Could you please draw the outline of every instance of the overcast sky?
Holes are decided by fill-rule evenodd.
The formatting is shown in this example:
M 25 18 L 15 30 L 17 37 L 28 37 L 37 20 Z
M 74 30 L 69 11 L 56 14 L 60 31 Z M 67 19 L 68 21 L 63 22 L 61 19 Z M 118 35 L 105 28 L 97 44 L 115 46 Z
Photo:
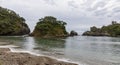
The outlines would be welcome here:
M 21 16 L 25 18 L 27 23 L 31 29 L 32 31 L 34 28 L 34 27 L 38 21 L 38 19 L 39 19 L 45 16 L 54 16 L 59 19 L 57 20 L 62 20 L 66 22 L 67 22 L 67 29 L 68 31 L 73 30 L 77 31 L 77 32 L 81 33 L 87 30 L 92 26 L 96 26 L 101 27 L 99 26 L 110 24 L 112 20 L 120 21 L 120 0 L 0 0 L 0 6 L 13 10 Z

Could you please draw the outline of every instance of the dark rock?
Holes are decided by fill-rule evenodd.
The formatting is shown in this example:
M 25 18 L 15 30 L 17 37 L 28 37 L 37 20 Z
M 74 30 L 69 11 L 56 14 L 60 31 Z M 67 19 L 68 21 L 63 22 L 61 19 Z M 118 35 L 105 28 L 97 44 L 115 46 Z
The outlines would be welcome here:
M 70 36 L 77 36 L 79 34 L 77 32 L 73 31 L 71 31 L 70 34 Z

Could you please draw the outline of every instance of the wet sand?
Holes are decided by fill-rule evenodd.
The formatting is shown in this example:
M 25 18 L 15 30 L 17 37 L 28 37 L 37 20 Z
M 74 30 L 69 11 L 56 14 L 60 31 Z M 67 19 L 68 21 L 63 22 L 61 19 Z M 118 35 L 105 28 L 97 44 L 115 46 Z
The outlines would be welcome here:
M 0 48 L 0 65 L 79 65 L 77 64 L 71 63 L 60 61 L 58 61 L 58 60 L 43 56 L 38 56 L 32 55 L 28 53 L 19 53 L 11 52 L 9 48 Z

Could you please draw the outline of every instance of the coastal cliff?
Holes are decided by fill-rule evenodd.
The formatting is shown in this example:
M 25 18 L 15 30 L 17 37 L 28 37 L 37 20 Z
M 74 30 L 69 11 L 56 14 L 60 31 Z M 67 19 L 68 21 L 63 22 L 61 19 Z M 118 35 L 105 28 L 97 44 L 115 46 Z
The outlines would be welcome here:
M 22 17 L 21 17 L 13 11 L 5 8 L 0 7 L 0 36 L 4 36 L 11 35 L 9 36 L 19 35 L 23 35 L 31 33 L 30 32 L 30 30 L 28 26 L 25 22 L 25 19 Z
M 102 28 L 98 28 L 94 26 L 90 28 L 90 31 L 87 31 L 82 34 L 84 36 L 107 36 L 116 37 L 120 36 L 120 23 L 115 22 L 117 21 L 112 21 L 112 24 L 105 26 L 100 27 Z

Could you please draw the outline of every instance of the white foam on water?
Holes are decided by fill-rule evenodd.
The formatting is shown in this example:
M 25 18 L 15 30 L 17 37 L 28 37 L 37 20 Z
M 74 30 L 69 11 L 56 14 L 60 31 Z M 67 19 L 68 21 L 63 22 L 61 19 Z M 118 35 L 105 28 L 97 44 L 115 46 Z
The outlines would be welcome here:
M 79 62 L 72 61 L 69 59 L 63 58 L 61 59 L 57 59 L 58 61 L 62 61 L 66 62 L 73 63 L 80 65 L 86 65 L 88 64 L 84 64 Z
M 73 61 L 69 59 L 65 58 L 57 58 L 53 56 L 50 56 L 36 53 L 31 51 L 26 51 L 25 49 L 15 49 L 18 47 L 19 48 L 19 46 L 11 45 L 2 45 L 4 46 L 0 46 L 0 48 L 8 48 L 12 51 L 10 52 L 21 53 L 28 53 L 32 55 L 39 56 L 43 56 L 47 57 L 58 60 L 59 61 L 67 62 L 70 63 L 74 63 L 80 65 L 89 65 L 81 62 L 79 62 Z
M 44 56 L 41 54 L 34 53 L 30 51 L 26 51 L 22 49 L 16 50 L 18 49 L 10 48 L 11 52 L 20 53 L 28 53 L 32 55 L 39 56 Z
M 18 49 L 10 48 L 11 52 L 22 53 L 28 53 L 32 55 L 39 56 L 43 56 L 47 57 L 58 60 L 59 61 L 67 62 L 70 63 L 74 63 L 80 65 L 87 65 L 82 63 L 81 63 L 73 61 L 70 61 L 70 59 L 63 58 L 61 59 L 51 56 L 44 55 L 42 54 L 38 54 L 30 51 L 26 51 L 22 49 L 16 50 Z
M 0 46 L 0 48 L 8 48 L 12 51 L 10 52 L 21 53 L 28 53 L 32 55 L 38 56 L 42 56 L 49 57 L 53 59 L 57 59 L 56 60 L 70 63 L 74 63 L 80 65 L 87 65 L 82 63 L 81 63 L 73 61 L 72 61 L 69 59 L 64 58 L 60 59 L 52 56 L 42 55 L 44 54 L 38 54 L 31 51 L 26 51 L 22 49 L 15 49 L 15 47 L 19 47 L 20 46 L 10 45 L 3 45 L 5 46 Z
M 18 47 L 20 46 L 10 45 L 3 45 L 5 46 L 0 46 L 0 48 L 10 48 L 14 47 Z

